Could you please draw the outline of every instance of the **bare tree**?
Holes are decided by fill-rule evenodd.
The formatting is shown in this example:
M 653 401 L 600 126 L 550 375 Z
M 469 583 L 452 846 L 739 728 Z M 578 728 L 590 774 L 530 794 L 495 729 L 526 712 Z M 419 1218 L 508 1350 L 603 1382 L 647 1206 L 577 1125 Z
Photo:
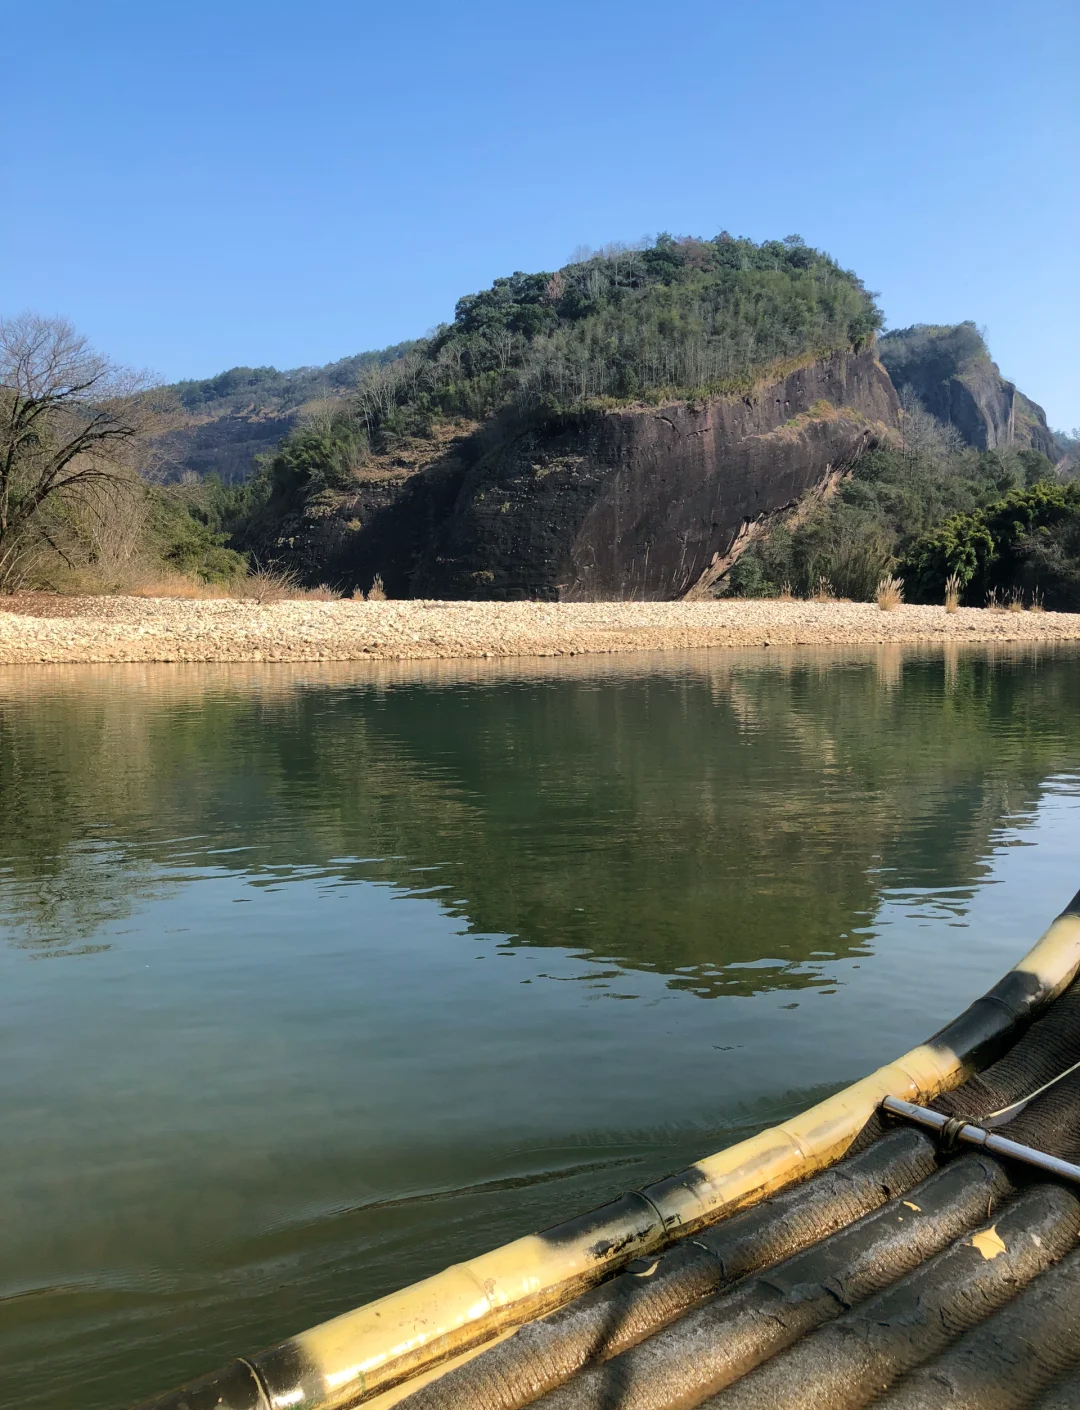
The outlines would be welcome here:
M 964 444 L 959 432 L 950 424 L 941 422 L 926 411 L 911 384 L 905 384 L 900 391 L 902 452 L 909 463 L 932 464 L 961 450 Z
M 64 320 L 26 314 L 0 323 L 0 588 L 16 580 L 20 564 L 44 542 L 65 556 L 52 531 L 58 515 L 80 509 L 101 514 L 121 493 L 141 489 L 134 465 L 134 450 L 154 411 L 143 395 L 149 383 L 145 377 L 120 369 L 99 354 Z
M 423 357 L 410 353 L 387 363 L 365 368 L 357 379 L 354 401 L 356 412 L 365 422 L 370 438 L 380 422 L 388 418 L 397 407 L 416 397 L 421 389 L 432 384 L 432 377 L 446 368 L 446 363 L 440 363 L 433 369 Z

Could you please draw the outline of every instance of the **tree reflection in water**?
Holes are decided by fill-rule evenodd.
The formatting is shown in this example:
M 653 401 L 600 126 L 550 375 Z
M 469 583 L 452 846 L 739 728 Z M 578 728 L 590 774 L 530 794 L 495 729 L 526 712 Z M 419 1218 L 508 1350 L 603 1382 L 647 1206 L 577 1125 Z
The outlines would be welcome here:
M 823 961 L 865 952 L 883 891 L 930 890 L 961 916 L 999 824 L 1031 814 L 1047 777 L 1076 765 L 1080 743 L 1075 654 L 1013 649 L 915 652 L 883 647 L 872 651 L 737 654 L 503 665 L 471 663 L 368 667 L 135 667 L 30 669 L 0 674 L 0 857 L 4 911 L 15 942 L 45 953 L 80 952 L 144 899 L 212 867 L 241 872 L 257 887 L 313 877 L 376 880 L 435 899 L 477 932 L 503 934 L 515 945 L 566 947 L 626 969 L 662 972 L 673 986 L 706 995 L 821 984 Z

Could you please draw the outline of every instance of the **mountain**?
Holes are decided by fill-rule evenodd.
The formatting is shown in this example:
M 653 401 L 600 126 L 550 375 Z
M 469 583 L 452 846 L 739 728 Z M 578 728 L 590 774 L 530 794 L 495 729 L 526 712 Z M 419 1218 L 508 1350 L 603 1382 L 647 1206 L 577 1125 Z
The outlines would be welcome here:
M 366 352 L 322 366 L 282 371 L 272 367 L 236 367 L 208 379 L 180 381 L 162 389 L 171 404 L 166 417 L 168 429 L 155 440 L 155 472 L 169 481 L 191 474 L 201 477 L 216 473 L 227 484 L 245 480 L 254 470 L 256 456 L 273 451 L 283 437 L 321 402 L 349 394 L 364 371 L 406 355 L 415 344 L 406 342 L 378 351 Z
M 645 246 L 614 246 L 552 272 L 516 273 L 458 301 L 454 319 L 421 340 L 295 372 L 245 368 L 173 387 L 176 421 L 157 443 L 166 479 L 215 472 L 226 482 L 245 482 L 229 527 L 234 545 L 309 580 L 364 592 L 379 578 L 392 596 L 575 599 L 676 597 L 711 592 L 743 552 L 800 501 L 830 501 L 852 467 L 878 465 L 867 453 L 899 445 L 918 408 L 952 427 L 974 452 L 1033 451 L 1059 462 L 1064 455 L 1039 408 L 1002 377 L 974 324 L 918 326 L 876 337 L 883 317 L 857 276 L 795 236 L 759 244 L 723 233 L 711 240 L 662 236 Z M 980 461 L 982 478 L 1021 473 Z
M 857 277 L 794 236 L 760 244 L 722 234 L 713 240 L 660 238 L 646 249 L 613 248 L 553 272 L 515 274 L 459 301 L 454 319 L 405 355 L 363 373 L 350 407 L 292 434 L 253 488 L 263 501 L 247 523 L 245 544 L 262 559 L 282 561 L 303 573 L 363 589 L 379 575 L 392 595 L 571 598 L 676 596 L 705 588 L 756 524 L 816 486 L 823 490 L 864 450 L 893 434 L 899 417 L 896 396 L 872 349 L 881 314 Z
M 815 358 L 777 380 L 766 378 L 743 395 L 600 410 L 518 432 L 471 463 L 429 472 L 410 481 L 395 514 L 375 518 L 356 537 L 353 564 L 381 577 L 394 594 L 447 597 L 478 596 L 572 600 L 673 598 L 707 592 L 755 530 L 778 510 L 793 506 L 810 489 L 825 494 L 864 451 L 888 439 L 897 421 L 897 397 L 870 349 Z M 425 526 L 422 535 L 393 532 L 397 524 Z
M 1019 392 L 1014 384 L 1003 378 L 974 322 L 968 321 L 954 326 L 918 325 L 884 334 L 879 341 L 879 356 L 899 392 L 909 386 L 924 408 L 941 422 L 953 425 L 967 444 L 981 451 L 1007 446 L 1032 449 L 1057 462 L 1066 453 L 1048 427 L 1043 409 Z

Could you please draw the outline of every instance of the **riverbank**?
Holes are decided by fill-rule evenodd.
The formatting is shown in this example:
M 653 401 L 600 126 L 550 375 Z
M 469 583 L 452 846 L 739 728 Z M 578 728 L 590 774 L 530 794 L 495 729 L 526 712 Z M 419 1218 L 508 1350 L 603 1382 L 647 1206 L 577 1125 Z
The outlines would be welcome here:
M 963 609 L 949 615 L 942 607 L 904 606 L 885 613 L 874 604 L 764 600 L 730 600 L 710 602 L 516 603 L 401 601 L 286 601 L 267 604 L 231 601 L 94 597 L 84 598 L 13 599 L 0 612 L 0 664 L 146 662 L 329 661 L 492 658 L 711 648 L 939 642 L 1057 642 L 1080 640 L 1080 614 Z

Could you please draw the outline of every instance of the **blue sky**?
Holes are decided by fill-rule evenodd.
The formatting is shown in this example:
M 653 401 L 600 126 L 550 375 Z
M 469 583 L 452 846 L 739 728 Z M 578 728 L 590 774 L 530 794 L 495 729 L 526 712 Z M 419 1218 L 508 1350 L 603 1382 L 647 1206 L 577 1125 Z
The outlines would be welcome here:
M 0 310 L 63 313 L 113 357 L 175 379 L 244 364 L 314 364 L 418 334 L 452 315 L 455 299 L 514 269 L 556 268 L 576 247 L 666 230 L 710 236 L 723 228 L 758 239 L 798 233 L 857 271 L 880 296 L 890 326 L 971 318 L 985 327 L 998 363 L 1064 429 L 1080 424 L 1077 330 L 1080 326 L 1080 8 L 1071 0 L 850 3 L 604 0 L 385 4 L 232 0 L 155 5 L 102 0 L 96 5 L 44 2 L 8 16 L 0 269 Z

